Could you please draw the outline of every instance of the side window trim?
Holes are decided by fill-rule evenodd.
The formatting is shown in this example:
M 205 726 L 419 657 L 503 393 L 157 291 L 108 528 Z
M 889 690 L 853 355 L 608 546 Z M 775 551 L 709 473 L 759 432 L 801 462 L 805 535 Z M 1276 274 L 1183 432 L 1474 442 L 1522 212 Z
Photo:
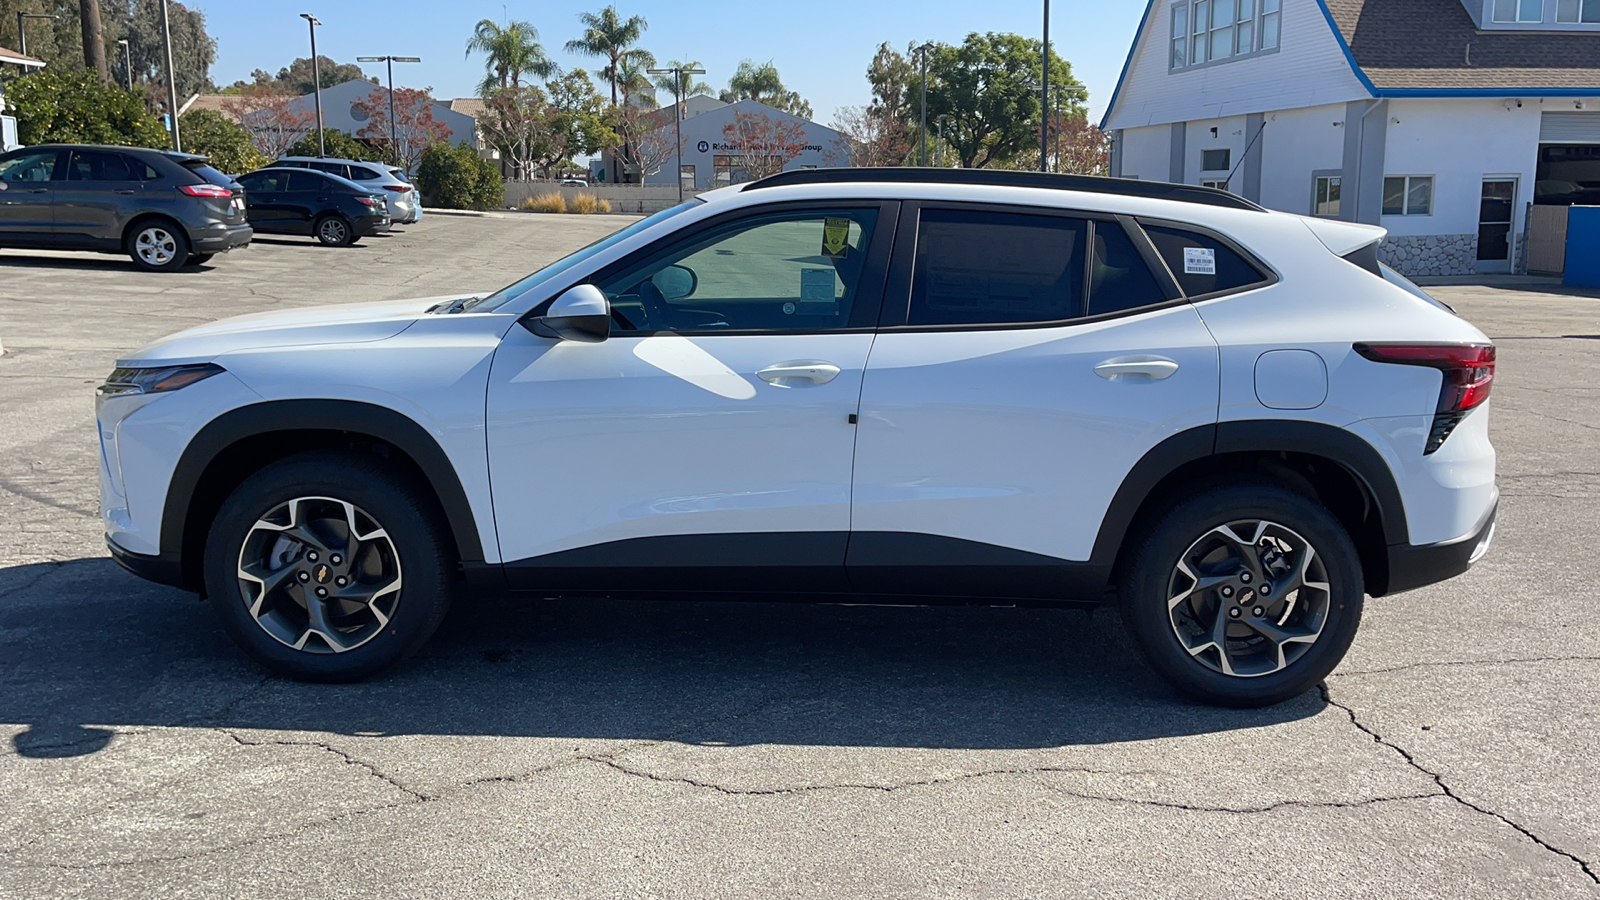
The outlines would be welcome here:
M 691 232 L 682 230 L 666 235 L 625 257 L 574 281 L 567 282 L 522 317 L 528 319 L 543 315 L 555 298 L 575 286 L 603 282 L 646 264 L 701 232 L 717 229 L 740 220 L 811 211 L 835 210 L 852 207 L 877 208 L 878 214 L 857 294 L 855 309 L 867 318 L 877 318 L 884 299 L 885 273 L 895 239 L 902 201 L 865 198 L 860 200 L 808 200 L 741 208 L 696 224 Z M 723 329 L 693 333 L 697 336 L 727 336 L 762 334 L 815 334 L 870 333 L 876 330 L 871 324 L 841 328 L 813 329 Z M 629 331 L 625 337 L 645 337 L 665 332 L 657 331 Z
M 1018 330 L 1067 327 L 1136 315 L 1189 303 L 1175 279 L 1134 217 L 1097 211 L 958 201 L 907 201 L 902 204 L 898 235 L 885 287 L 885 299 L 878 330 L 889 332 L 936 332 Z M 1122 225 L 1166 297 L 1166 302 L 1097 315 L 1038 322 L 908 325 L 921 213 L 924 209 L 953 210 L 1028 215 L 1079 220 L 1087 222 L 1085 252 L 1093 253 L 1095 222 L 1116 222 Z M 1090 310 L 1093 268 L 1086 257 L 1084 267 L 1081 312 Z
M 1215 240 L 1238 255 L 1245 262 L 1257 270 L 1263 277 L 1262 281 L 1239 287 L 1196 295 L 1191 295 L 1186 298 L 1191 303 L 1214 299 L 1248 291 L 1257 290 L 1275 285 L 1282 280 L 1278 271 L 1255 254 L 1226 235 L 1204 226 L 1186 222 L 1149 217 L 1135 217 L 1138 225 L 1160 227 L 1190 232 Z M 1141 235 L 1148 242 L 1148 235 L 1143 235 L 1141 227 Z

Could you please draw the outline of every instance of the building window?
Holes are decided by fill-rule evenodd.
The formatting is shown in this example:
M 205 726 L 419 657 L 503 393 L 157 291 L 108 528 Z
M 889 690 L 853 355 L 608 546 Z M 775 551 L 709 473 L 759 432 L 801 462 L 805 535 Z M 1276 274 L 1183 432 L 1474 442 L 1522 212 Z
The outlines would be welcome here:
M 1543 0 L 1492 0 L 1492 20 L 1497 23 L 1538 23 L 1543 21 Z
M 1578 23 L 1589 24 L 1600 24 L 1600 0 L 1559 0 L 1557 20 L 1560 23 L 1574 24 Z
M 1173 8 L 1169 67 L 1174 70 L 1214 61 L 1219 61 L 1277 48 L 1280 35 L 1281 0 L 1181 0 Z
M 1317 176 L 1315 180 L 1315 189 L 1313 211 L 1314 216 L 1329 217 L 1338 217 L 1341 213 L 1342 176 Z
M 1384 178 L 1382 215 L 1431 215 L 1434 180 L 1433 176 L 1392 176 Z
M 680 185 L 687 190 L 694 190 L 697 185 L 697 179 L 696 168 L 694 164 L 681 164 L 679 173 Z
M 1223 172 L 1229 171 L 1231 159 L 1231 149 L 1214 149 L 1202 151 L 1202 171 Z
M 1200 186 L 1223 191 L 1229 191 L 1229 182 L 1227 178 L 1221 179 L 1202 179 Z

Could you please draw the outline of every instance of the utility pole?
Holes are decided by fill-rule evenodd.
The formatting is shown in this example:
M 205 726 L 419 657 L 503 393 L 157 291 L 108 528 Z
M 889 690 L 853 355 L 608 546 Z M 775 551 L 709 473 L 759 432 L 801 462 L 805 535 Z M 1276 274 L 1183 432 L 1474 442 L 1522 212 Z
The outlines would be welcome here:
M 181 152 L 182 148 L 178 118 L 179 116 L 176 88 L 167 0 L 161 0 L 161 23 L 165 52 L 165 58 L 168 92 L 168 105 L 170 120 L 172 145 L 174 150 Z
M 27 19 L 52 19 L 59 18 L 55 15 L 34 14 L 19 12 L 16 14 L 19 39 L 19 52 L 23 55 L 27 55 L 27 47 L 25 30 L 24 26 Z
M 133 74 L 131 66 L 131 52 L 129 40 L 124 39 L 120 39 L 116 42 L 123 47 L 125 59 L 125 69 L 127 88 L 130 92 L 133 90 Z
M 392 66 L 394 62 L 407 62 L 420 63 L 421 59 L 417 57 L 402 57 L 389 55 L 380 57 L 357 57 L 357 62 L 377 62 L 382 61 L 387 63 L 389 122 L 391 138 L 391 150 L 392 160 L 395 165 L 400 165 L 397 136 L 397 124 L 394 101 L 394 94 Z
M 681 126 L 684 117 L 687 89 L 686 80 L 696 75 L 705 74 L 705 69 L 687 69 L 680 67 L 648 69 L 647 74 L 672 74 L 676 89 L 677 99 L 674 117 L 676 132 L 676 152 L 675 156 L 677 168 L 676 178 L 680 204 L 684 200 L 682 155 L 683 145 Z M 641 172 L 639 182 L 643 183 L 645 175 Z
M 1049 24 L 1050 0 L 1043 0 L 1043 75 L 1041 99 L 1041 118 L 1042 122 L 1040 150 L 1041 154 L 1041 172 L 1049 172 L 1048 164 L 1050 89 L 1049 75 L 1050 71 L 1050 39 Z
M 930 41 L 916 48 L 921 55 L 922 72 L 921 85 L 921 109 L 919 121 L 919 166 L 926 167 L 927 161 L 926 121 L 927 109 L 928 53 L 936 46 Z
M 949 115 L 942 114 L 937 117 L 938 136 L 939 140 L 937 159 L 937 167 L 944 168 L 944 155 L 945 145 L 943 136 L 944 128 L 944 124 Z
M 311 54 L 313 67 L 314 89 L 314 100 L 317 129 L 318 153 L 319 158 L 325 155 L 324 132 L 324 127 L 320 96 L 321 87 L 320 82 L 320 70 L 315 41 L 315 28 L 322 23 L 313 15 L 308 13 L 304 13 L 300 16 L 307 20 L 310 33 Z
M 80 0 L 81 29 L 85 66 L 95 72 L 102 84 L 110 85 L 111 81 L 105 52 L 99 0 Z

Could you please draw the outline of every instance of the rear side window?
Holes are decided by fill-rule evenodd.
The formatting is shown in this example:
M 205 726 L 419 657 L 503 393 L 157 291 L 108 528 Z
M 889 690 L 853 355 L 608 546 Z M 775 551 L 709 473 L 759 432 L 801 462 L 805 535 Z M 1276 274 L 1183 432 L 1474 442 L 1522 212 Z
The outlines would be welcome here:
M 250 192 L 270 193 L 282 192 L 287 190 L 288 172 L 280 169 L 269 169 L 260 171 L 241 177 L 240 182 Z
M 1087 222 L 1078 219 L 1008 213 L 929 209 L 920 215 L 908 320 L 908 325 L 1026 324 L 1070 319 L 1081 316 Z
M 345 177 L 350 169 L 347 165 L 341 164 L 318 162 L 310 163 L 310 168 L 320 171 Z
M 1147 225 L 1144 229 L 1187 296 L 1193 297 L 1243 288 L 1268 282 L 1267 276 L 1216 238 L 1184 230 L 1160 226 Z
M 143 163 L 119 153 L 104 151 L 90 151 L 74 150 L 72 154 L 67 174 L 67 180 L 81 182 L 123 182 L 143 180 L 142 171 L 145 167 Z
M 1124 229 L 1116 222 L 1096 221 L 1094 229 L 1094 252 L 1092 260 L 1090 301 L 1088 311 L 1089 316 L 1110 314 L 1165 303 L 1168 299 Z

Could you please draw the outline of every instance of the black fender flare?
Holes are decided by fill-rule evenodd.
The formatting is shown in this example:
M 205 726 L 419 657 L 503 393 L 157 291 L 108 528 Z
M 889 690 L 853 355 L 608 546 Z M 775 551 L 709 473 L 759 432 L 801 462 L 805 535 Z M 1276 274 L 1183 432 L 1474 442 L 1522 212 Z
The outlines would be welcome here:
M 464 564 L 481 563 L 484 558 L 482 544 L 472 509 L 452 463 L 436 439 L 423 426 L 401 412 L 364 402 L 337 400 L 309 399 L 267 401 L 236 408 L 215 418 L 197 433 L 182 453 L 169 482 L 160 531 L 162 555 L 183 553 L 188 516 L 196 490 L 208 468 L 223 451 L 245 439 L 282 431 L 311 430 L 341 432 L 379 440 L 408 455 L 422 471 L 438 499 L 452 531 L 458 554 Z
M 1386 545 L 1408 544 L 1409 538 L 1403 501 L 1392 471 L 1377 450 L 1356 434 L 1337 426 L 1302 420 L 1241 420 L 1196 427 L 1171 436 L 1147 452 L 1125 476 L 1105 514 L 1092 551 L 1093 562 L 1109 567 L 1113 564 L 1141 505 L 1161 481 L 1184 465 L 1212 456 L 1243 452 L 1289 452 L 1330 459 L 1360 481 L 1371 494 Z

